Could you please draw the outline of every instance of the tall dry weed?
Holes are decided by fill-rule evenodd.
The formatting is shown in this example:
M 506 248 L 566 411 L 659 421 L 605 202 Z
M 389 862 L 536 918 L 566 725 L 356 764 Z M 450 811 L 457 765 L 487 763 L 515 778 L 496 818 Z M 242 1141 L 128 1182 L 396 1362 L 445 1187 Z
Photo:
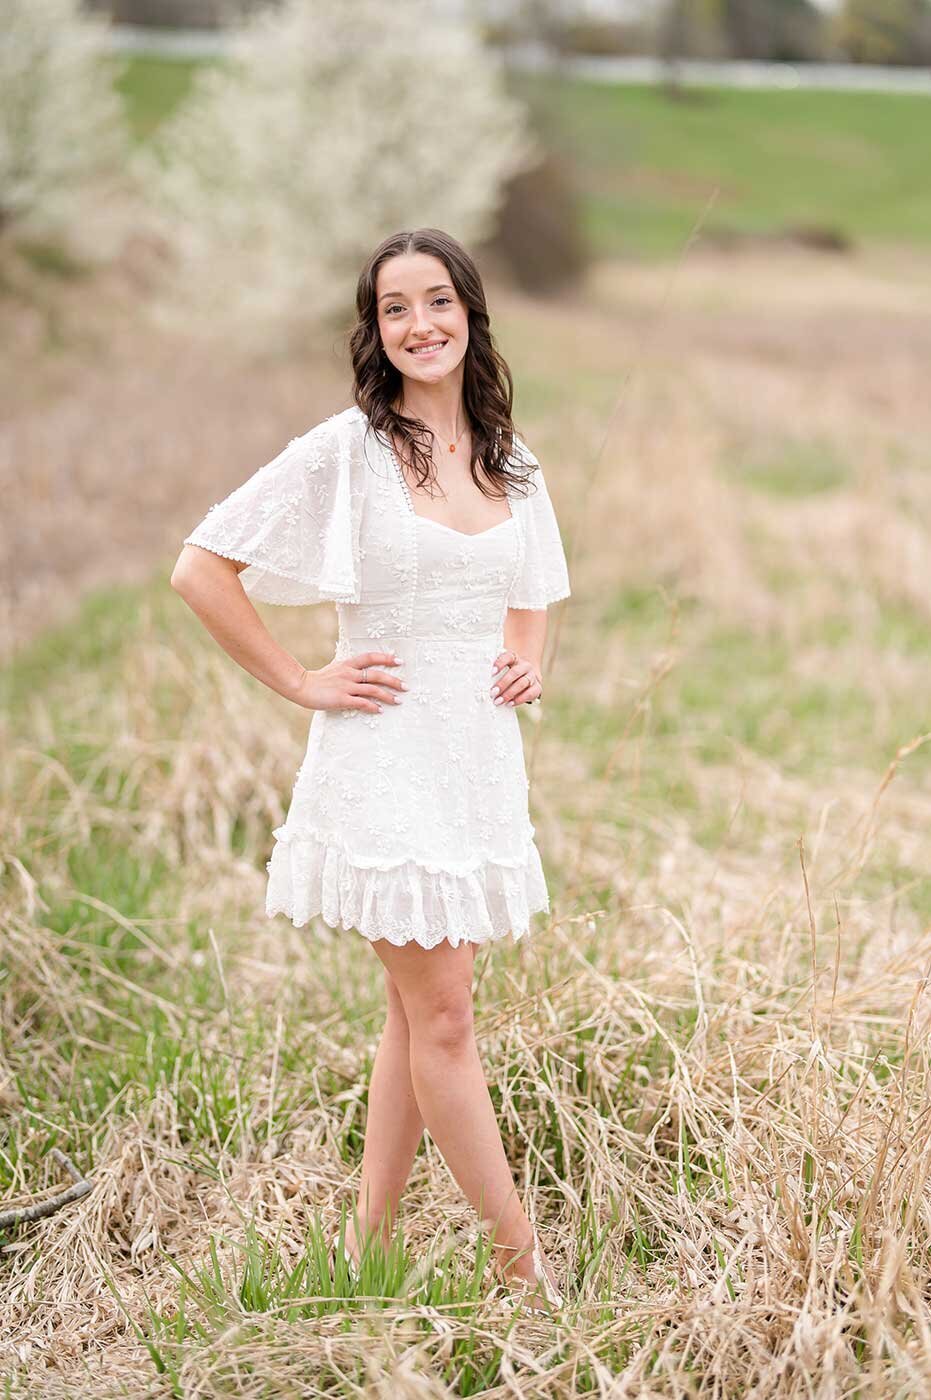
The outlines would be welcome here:
M 357 935 L 263 918 L 264 861 L 300 756 L 308 718 L 245 676 L 200 633 L 161 579 L 111 634 L 102 616 L 83 623 L 99 645 L 75 645 L 18 694 L 4 734 L 0 1086 L 7 1124 L 0 1161 L 7 1201 L 58 1185 L 49 1146 L 62 1145 L 96 1183 L 86 1200 L 2 1242 L 4 1346 L 12 1393 L 85 1394 L 448 1394 L 453 1387 L 535 1395 L 920 1395 L 931 1385 L 928 999 L 931 800 L 921 577 L 931 483 L 923 456 L 927 409 L 899 388 L 898 372 L 927 334 L 897 302 L 883 309 L 867 276 L 871 337 L 858 340 L 832 285 L 830 315 L 773 299 L 760 314 L 757 264 L 683 275 L 673 307 L 652 320 L 636 272 L 613 272 L 587 303 L 545 309 L 502 297 L 512 359 L 525 367 L 523 427 L 543 462 L 571 548 L 574 595 L 551 629 L 545 706 L 524 721 L 533 814 L 554 900 L 532 939 L 478 954 L 475 983 L 478 1040 L 518 1186 L 532 1202 L 570 1300 L 562 1325 L 509 1321 L 469 1278 L 474 1248 L 460 1237 L 450 1267 L 467 1305 L 449 1291 L 395 1292 L 373 1307 L 337 1298 L 315 1266 L 314 1212 L 330 1223 L 352 1195 L 365 1123 L 365 1091 L 382 1015 L 377 962 Z M 203 422 L 180 386 L 175 434 L 159 439 L 155 415 L 115 369 L 110 391 L 139 405 L 140 423 L 123 427 L 126 463 L 145 437 L 149 473 L 175 470 L 179 532 L 206 497 L 180 466 L 215 417 L 231 450 L 212 459 L 213 498 L 235 483 L 233 390 L 245 368 L 203 378 Z M 430 1137 L 415 1162 L 403 1222 L 414 1260 L 475 1224 Z M 301 658 L 325 657 L 334 637 L 329 613 L 267 611 L 277 635 Z M 26 409 L 5 434 L 6 462 L 56 433 Z M 795 450 L 811 434 L 838 464 L 809 492 Z M 295 404 L 299 376 L 284 366 L 267 403 Z M 559 385 L 543 351 L 560 341 L 566 351 Z M 619 376 L 634 369 L 605 442 Z M 701 297 L 717 286 L 725 307 L 711 315 Z M 804 273 L 770 263 L 775 285 Z M 77 409 L 50 408 L 59 429 Z

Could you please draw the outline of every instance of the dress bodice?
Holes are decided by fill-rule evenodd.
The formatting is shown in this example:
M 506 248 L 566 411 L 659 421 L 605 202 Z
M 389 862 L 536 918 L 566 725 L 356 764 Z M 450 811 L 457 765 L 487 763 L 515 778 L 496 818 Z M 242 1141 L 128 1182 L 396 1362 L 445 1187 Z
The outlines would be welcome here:
M 426 626 L 448 627 L 451 636 L 490 625 L 509 608 L 540 610 L 569 595 L 568 570 L 556 518 L 539 461 L 515 433 L 510 461 L 517 476 L 516 489 L 507 491 L 511 519 L 471 536 L 414 514 L 408 489 L 392 447 L 355 406 L 325 420 L 287 446 L 222 501 L 216 503 L 184 541 L 244 563 L 239 582 L 255 602 L 300 606 L 329 600 L 339 605 L 341 626 L 362 634 L 374 628 L 411 637 Z M 495 601 L 502 570 L 509 576 L 507 599 Z M 439 578 L 441 552 L 444 558 L 445 584 Z M 436 597 L 436 588 L 450 590 L 444 601 Z
M 459 531 L 414 512 L 409 492 L 391 451 L 384 447 L 374 465 L 375 480 L 363 514 L 360 530 L 360 602 L 337 604 L 341 637 L 448 639 L 483 638 L 501 633 L 507 609 L 507 598 L 519 567 L 521 551 L 518 522 L 513 512 L 505 520 L 474 535 Z

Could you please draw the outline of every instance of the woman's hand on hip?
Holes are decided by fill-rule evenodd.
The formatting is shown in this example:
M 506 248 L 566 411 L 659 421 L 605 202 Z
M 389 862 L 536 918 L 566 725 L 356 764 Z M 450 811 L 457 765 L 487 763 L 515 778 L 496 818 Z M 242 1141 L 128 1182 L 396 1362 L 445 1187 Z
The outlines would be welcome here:
M 302 707 L 314 710 L 335 710 L 346 709 L 381 712 L 383 703 L 402 703 L 398 692 L 409 688 L 399 676 L 388 673 L 381 667 L 403 665 L 403 659 L 394 654 L 369 651 L 341 660 L 335 660 L 319 670 L 307 670 L 299 683 L 294 699 Z
M 506 649 L 498 655 L 493 664 L 493 671 L 491 695 L 495 704 L 515 705 L 534 702 L 542 696 L 542 679 L 534 663 L 510 649 Z

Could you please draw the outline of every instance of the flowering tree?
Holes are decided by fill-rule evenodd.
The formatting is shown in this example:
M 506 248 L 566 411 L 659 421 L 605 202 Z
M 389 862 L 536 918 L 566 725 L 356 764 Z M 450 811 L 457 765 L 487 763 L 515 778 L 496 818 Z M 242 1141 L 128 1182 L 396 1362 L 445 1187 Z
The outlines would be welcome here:
M 77 216 L 92 181 L 118 162 L 124 150 L 125 130 L 121 103 L 113 88 L 101 50 L 103 22 L 83 14 L 78 0 L 3 0 L 0 42 L 0 228 L 15 223 L 44 231 L 64 227 Z
M 403 227 L 437 224 L 464 241 L 490 234 L 506 177 L 535 163 L 540 153 L 525 127 L 523 107 L 503 91 L 494 61 L 466 23 L 440 18 L 430 0 L 339 0 L 285 0 L 279 7 L 260 13 L 235 31 L 230 63 L 204 71 L 185 106 L 166 126 L 146 162 L 144 176 L 171 225 L 191 306 L 223 320 L 232 312 L 269 325 L 292 315 L 317 321 L 346 313 L 361 262 L 380 238 Z

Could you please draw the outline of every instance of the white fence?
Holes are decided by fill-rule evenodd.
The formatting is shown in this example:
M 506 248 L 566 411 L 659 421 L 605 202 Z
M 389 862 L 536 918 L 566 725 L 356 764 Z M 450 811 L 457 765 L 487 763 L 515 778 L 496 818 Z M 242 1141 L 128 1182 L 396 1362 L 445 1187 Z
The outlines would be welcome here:
M 924 68 L 885 67 L 850 64 L 796 64 L 749 61 L 713 62 L 698 60 L 677 60 L 674 66 L 677 79 L 687 85 L 766 89 L 821 89 L 931 94 L 931 70 Z M 655 57 L 570 56 L 555 60 L 551 52 L 540 45 L 509 46 L 501 50 L 502 57 L 516 67 L 534 70 L 557 66 L 559 72 L 605 83 L 659 83 L 669 80 L 670 67 Z M 217 30 L 170 30 L 114 25 L 109 29 L 109 44 L 114 51 L 172 57 L 210 58 L 222 55 L 228 45 L 228 34 Z

